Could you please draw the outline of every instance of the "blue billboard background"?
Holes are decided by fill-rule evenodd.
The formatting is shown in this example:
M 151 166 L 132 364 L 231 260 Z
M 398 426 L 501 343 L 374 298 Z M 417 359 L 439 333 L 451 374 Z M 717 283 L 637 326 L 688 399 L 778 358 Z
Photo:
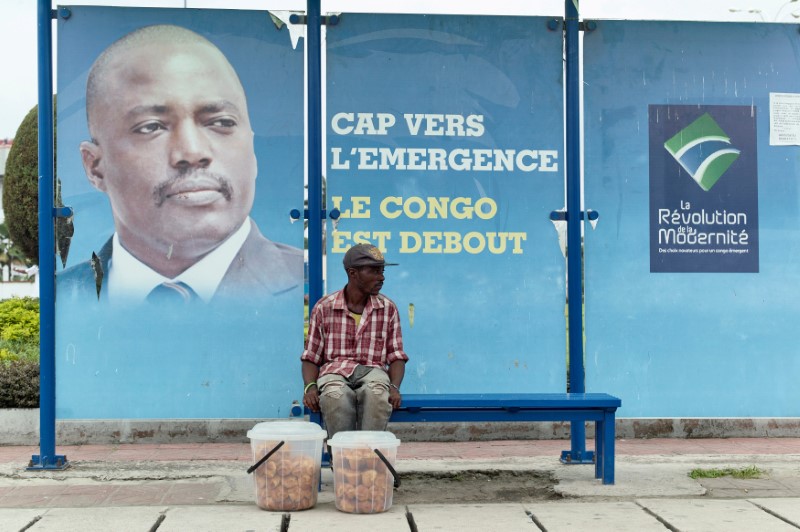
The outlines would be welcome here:
M 290 224 L 289 211 L 303 206 L 303 45 L 293 48 L 287 27 L 279 29 L 266 11 L 71 7 L 69 19 L 58 19 L 58 115 L 57 170 L 64 204 L 74 209 L 74 232 L 66 268 L 84 263 L 103 246 L 115 230 L 107 196 L 91 187 L 82 166 L 78 145 L 90 138 L 86 122 L 85 99 L 87 75 L 94 60 L 111 43 L 134 29 L 153 24 L 172 24 L 191 29 L 215 43 L 236 71 L 246 94 L 258 172 L 251 218 L 269 240 L 292 246 L 297 270 L 285 273 L 294 280 L 282 297 L 257 297 L 181 307 L 128 305 L 72 296 L 58 264 L 56 291 L 56 323 L 57 417 L 62 418 L 196 418 L 285 417 L 294 401 L 303 394 L 298 359 L 302 349 L 303 284 L 302 257 L 302 224 Z M 252 260 L 242 272 L 254 276 L 271 265 Z
M 800 368 L 795 331 L 800 312 L 794 288 L 800 281 L 800 234 L 798 230 L 798 147 L 769 145 L 769 92 L 798 92 L 799 78 L 797 26 L 676 22 L 630 22 L 604 21 L 584 36 L 585 152 L 585 205 L 600 215 L 595 231 L 587 229 L 585 240 L 586 309 L 586 390 L 609 392 L 623 398 L 620 415 L 630 417 L 800 416 L 800 393 L 795 381 Z M 716 106 L 738 106 L 754 119 L 757 176 L 735 193 L 749 196 L 748 212 L 758 211 L 758 268 L 739 273 L 651 272 L 651 172 L 668 171 L 654 163 L 650 149 L 653 117 L 647 113 L 654 106 L 692 107 L 698 111 Z M 734 131 L 720 121 L 719 125 L 734 139 Z
M 792 378 L 800 369 L 792 334 L 799 312 L 791 287 L 800 281 L 798 225 L 798 147 L 769 145 L 769 93 L 797 93 L 800 82 L 796 28 L 778 25 L 606 21 L 585 36 L 585 207 L 601 214 L 596 230 L 586 233 L 586 389 L 620 395 L 625 417 L 799 416 L 800 395 Z M 384 292 L 398 303 L 410 362 L 404 392 L 564 391 L 565 378 L 564 262 L 549 214 L 563 205 L 562 33 L 547 31 L 545 18 L 347 15 L 327 32 L 327 209 L 340 208 L 343 218 L 327 227 L 328 292 L 345 285 L 341 257 L 352 242 L 372 241 L 401 265 L 388 270 Z M 71 301 L 56 285 L 57 414 L 59 418 L 173 418 L 282 417 L 301 394 L 297 360 L 302 347 L 300 297 L 275 303 L 197 306 L 189 312 L 106 307 L 93 300 Z M 252 218 L 273 240 L 302 248 L 302 223 L 290 224 L 287 211 L 303 204 L 302 48 L 293 49 L 288 31 L 279 30 L 266 12 L 104 8 L 79 8 L 59 21 L 58 166 L 63 202 L 75 210 L 75 228 L 67 268 L 85 262 L 115 231 L 107 199 L 86 181 L 77 147 L 86 138 L 85 83 L 90 64 L 106 46 L 135 27 L 166 22 L 191 28 L 217 44 L 237 71 L 248 96 L 259 175 Z M 710 208 L 732 199 L 755 230 L 748 261 L 709 260 L 710 267 L 680 261 L 653 267 L 652 218 L 665 200 L 682 211 L 682 195 L 657 189 L 688 168 L 660 147 L 707 112 L 742 153 L 713 187 L 715 196 L 685 202 Z M 685 119 L 661 123 L 661 110 L 680 110 Z M 743 182 L 724 184 L 744 166 Z
M 327 292 L 342 288 L 347 281 L 341 262 L 345 250 L 354 242 L 369 241 L 384 249 L 388 261 L 401 264 L 387 269 L 383 292 L 398 304 L 409 361 L 403 388 L 408 393 L 564 391 L 565 387 L 565 267 L 557 236 L 548 214 L 564 206 L 562 32 L 547 30 L 547 19 L 498 17 L 367 15 L 346 14 L 327 30 L 327 209 L 338 208 L 344 215 L 327 229 Z

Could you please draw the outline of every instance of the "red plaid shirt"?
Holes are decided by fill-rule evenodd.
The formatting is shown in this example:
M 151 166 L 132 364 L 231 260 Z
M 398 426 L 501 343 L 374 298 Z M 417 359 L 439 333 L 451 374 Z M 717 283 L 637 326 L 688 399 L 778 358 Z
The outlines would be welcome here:
M 320 299 L 314 308 L 310 318 L 308 338 L 306 348 L 301 356 L 301 360 L 310 362 L 320 367 L 319 376 L 335 373 L 349 378 L 358 364 L 373 367 L 379 367 L 386 370 L 391 363 L 398 360 L 408 361 L 408 356 L 404 353 L 398 309 L 390 299 L 380 294 L 370 297 L 363 311 L 360 323 L 357 329 L 355 320 L 347 309 L 343 289 Z

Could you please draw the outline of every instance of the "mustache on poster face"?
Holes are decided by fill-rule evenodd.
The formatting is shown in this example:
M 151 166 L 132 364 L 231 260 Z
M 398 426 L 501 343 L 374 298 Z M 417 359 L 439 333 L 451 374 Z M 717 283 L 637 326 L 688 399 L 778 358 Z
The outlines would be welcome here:
M 215 189 L 221 193 L 226 200 L 230 201 L 233 193 L 233 188 L 229 180 L 220 174 L 201 169 L 188 169 L 180 172 L 155 186 L 153 190 L 153 196 L 156 206 L 159 207 L 171 196 L 189 191 L 203 189 Z

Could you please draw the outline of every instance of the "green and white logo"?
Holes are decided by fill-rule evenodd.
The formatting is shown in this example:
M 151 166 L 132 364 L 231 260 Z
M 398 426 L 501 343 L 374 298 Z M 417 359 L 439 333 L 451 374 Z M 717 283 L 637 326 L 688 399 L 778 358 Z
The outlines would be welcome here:
M 740 151 L 731 145 L 730 138 L 707 112 L 664 143 L 666 149 L 704 191 L 709 191 L 734 162 L 739 158 Z

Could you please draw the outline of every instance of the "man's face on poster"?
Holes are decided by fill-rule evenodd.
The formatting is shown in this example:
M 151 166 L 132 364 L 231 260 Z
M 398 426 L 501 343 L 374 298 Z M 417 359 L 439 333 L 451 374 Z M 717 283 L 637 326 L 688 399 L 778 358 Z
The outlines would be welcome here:
M 97 95 L 89 111 L 89 124 L 93 141 L 81 144 L 81 152 L 87 175 L 94 186 L 108 195 L 120 240 L 132 251 L 133 243 L 160 253 L 181 253 L 201 256 L 214 248 L 240 226 L 247 217 L 253 204 L 257 165 L 244 91 L 232 67 L 218 50 L 204 43 L 156 42 L 132 47 L 110 60 L 98 84 Z

